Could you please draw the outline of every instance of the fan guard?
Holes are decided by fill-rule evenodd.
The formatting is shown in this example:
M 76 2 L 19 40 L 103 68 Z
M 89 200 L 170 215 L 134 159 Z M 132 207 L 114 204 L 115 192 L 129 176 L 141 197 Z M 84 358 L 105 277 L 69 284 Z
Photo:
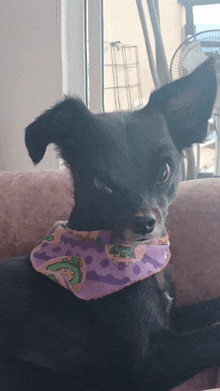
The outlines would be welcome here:
M 215 106 L 220 107 L 220 41 L 220 29 L 213 29 L 200 32 L 192 36 L 187 39 L 178 47 L 173 56 L 171 61 L 170 70 L 173 81 L 187 75 L 191 72 L 208 58 L 211 57 L 215 57 L 216 61 L 216 68 L 218 84 L 218 92 L 216 101 Z
M 220 98 L 220 29 L 213 29 L 200 32 L 186 39 L 176 50 L 172 58 L 170 66 L 170 72 L 173 80 L 176 80 L 191 73 L 191 72 L 208 58 L 213 56 L 216 60 L 216 64 L 215 62 L 216 69 L 218 88 L 213 114 L 215 119 L 217 139 L 216 140 L 216 153 L 215 174 L 220 175 Z M 192 179 L 196 177 L 195 172 L 195 161 L 192 149 L 187 149 L 188 170 L 187 179 Z M 199 172 L 200 152 L 200 147 L 197 143 L 197 166 L 196 171 Z

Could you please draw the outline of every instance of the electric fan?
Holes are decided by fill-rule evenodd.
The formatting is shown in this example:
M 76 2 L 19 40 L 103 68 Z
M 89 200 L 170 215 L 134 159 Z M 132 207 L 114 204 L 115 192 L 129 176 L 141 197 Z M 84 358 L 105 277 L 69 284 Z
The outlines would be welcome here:
M 213 113 L 213 117 L 210 121 L 210 129 L 212 127 L 216 132 L 216 152 L 215 175 L 220 175 L 220 29 L 213 29 L 200 32 L 187 38 L 177 49 L 174 54 L 171 61 L 170 70 L 173 80 L 175 80 L 187 75 L 191 72 L 209 57 L 215 57 L 216 61 L 216 69 L 218 85 L 218 89 L 217 96 Z M 200 155 L 200 147 L 198 144 L 197 149 L 197 173 L 199 169 Z M 191 165 L 191 171 L 194 171 L 192 166 L 195 165 L 194 156 L 191 155 L 187 162 Z M 195 172 L 191 176 L 196 176 Z M 193 179 L 192 177 L 187 179 Z

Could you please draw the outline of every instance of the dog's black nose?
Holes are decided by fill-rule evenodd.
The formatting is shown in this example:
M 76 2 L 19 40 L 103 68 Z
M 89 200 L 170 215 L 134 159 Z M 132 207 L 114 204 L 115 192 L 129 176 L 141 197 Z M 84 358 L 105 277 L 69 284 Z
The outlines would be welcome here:
M 154 229 L 156 222 L 156 217 L 152 214 L 147 215 L 149 216 L 143 217 L 136 217 L 133 223 L 132 224 L 132 229 L 134 233 L 144 235 L 152 232 Z

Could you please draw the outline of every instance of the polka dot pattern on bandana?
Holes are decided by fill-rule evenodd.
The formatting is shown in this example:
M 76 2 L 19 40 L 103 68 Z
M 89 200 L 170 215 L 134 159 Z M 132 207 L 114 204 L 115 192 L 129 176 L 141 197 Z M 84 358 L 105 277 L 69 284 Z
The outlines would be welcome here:
M 65 222 L 60 221 L 55 223 L 51 231 L 47 234 L 42 243 L 33 250 L 31 254 L 31 261 L 33 266 L 36 270 L 75 294 L 79 298 L 87 300 L 100 298 L 117 291 L 136 282 L 148 277 L 160 271 L 166 266 L 170 259 L 169 241 L 168 236 L 153 241 L 153 244 L 124 244 L 116 240 L 113 241 L 110 231 L 98 231 L 84 232 L 71 230 L 66 227 Z

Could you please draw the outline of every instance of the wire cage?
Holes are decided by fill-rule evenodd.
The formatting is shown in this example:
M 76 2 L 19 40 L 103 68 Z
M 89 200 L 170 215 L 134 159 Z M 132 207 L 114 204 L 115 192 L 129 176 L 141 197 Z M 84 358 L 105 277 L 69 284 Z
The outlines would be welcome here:
M 118 111 L 123 110 L 131 110 L 137 108 L 141 108 L 143 104 L 140 71 L 140 67 L 138 55 L 138 46 L 124 44 L 119 41 L 115 42 L 105 42 L 104 49 L 104 78 L 105 110 L 109 111 L 108 106 L 112 112 L 112 110 Z

